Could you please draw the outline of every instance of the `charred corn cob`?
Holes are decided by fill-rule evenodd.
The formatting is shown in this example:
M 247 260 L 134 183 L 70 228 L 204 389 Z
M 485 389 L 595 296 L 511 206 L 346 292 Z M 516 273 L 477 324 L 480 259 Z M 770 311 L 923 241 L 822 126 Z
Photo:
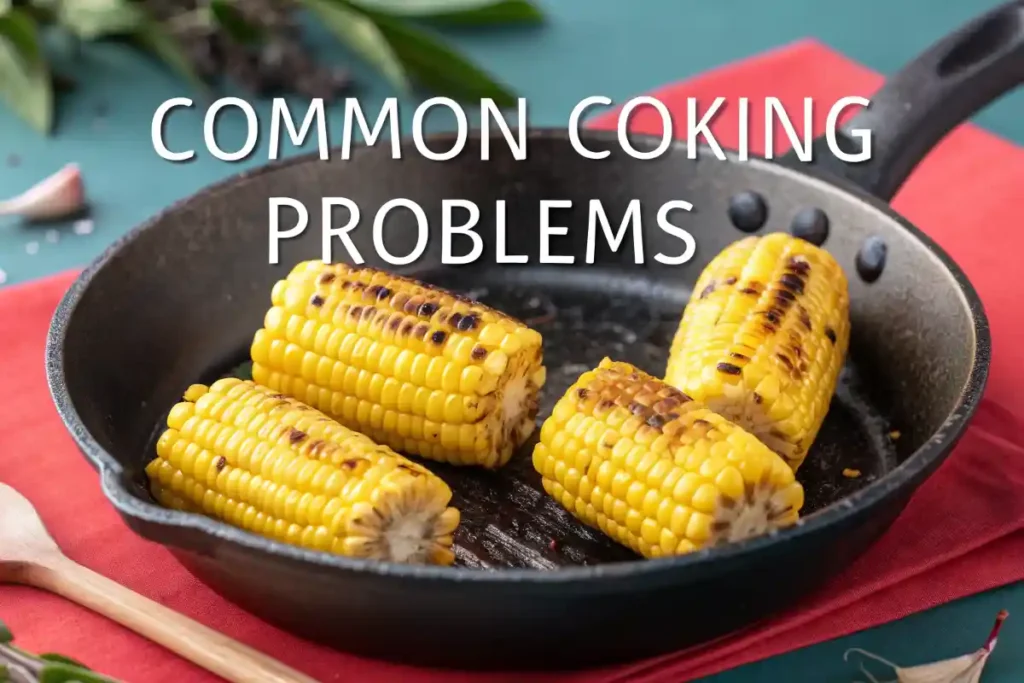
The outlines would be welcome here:
M 826 416 L 848 349 L 850 331 L 848 282 L 842 269 L 830 254 L 815 245 L 783 233 L 742 239 L 726 248 L 710 262 L 699 278 L 672 343 L 665 380 L 761 439 L 796 469 L 803 462 Z
M 254 380 L 324 411 L 346 426 L 404 453 L 459 465 L 501 466 L 535 429 L 539 390 L 545 382 L 541 335 L 501 313 L 424 284 L 376 270 L 312 261 L 299 264 L 272 291 L 272 306 L 251 345 Z
M 804 502 L 803 490 L 785 461 L 755 438 L 676 389 L 626 363 L 603 360 L 597 369 L 584 373 L 555 406 L 551 416 L 544 422 L 533 455 L 534 468 L 541 474 L 544 489 L 576 517 L 647 558 L 674 555 L 753 536 L 794 523 Z
M 169 413 L 167 427 L 157 442 L 157 455 L 146 468 L 154 498 L 167 507 L 202 513 L 267 537 L 303 547 L 357 557 L 413 563 L 452 564 L 452 535 L 459 522 L 459 510 L 448 506 L 452 494 L 448 486 L 431 472 L 358 433 L 352 432 L 316 410 L 247 380 L 221 379 L 211 386 L 193 385 Z

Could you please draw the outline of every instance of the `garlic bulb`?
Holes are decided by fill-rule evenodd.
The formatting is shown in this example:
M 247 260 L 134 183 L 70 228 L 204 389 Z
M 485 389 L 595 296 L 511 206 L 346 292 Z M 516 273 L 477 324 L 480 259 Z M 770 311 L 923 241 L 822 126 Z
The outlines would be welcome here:
M 997 615 L 996 621 L 984 646 L 975 652 L 954 658 L 907 668 L 901 667 L 875 654 L 859 649 L 851 649 L 845 653 L 844 658 L 849 662 L 849 654 L 856 653 L 884 664 L 894 671 L 896 678 L 884 683 L 979 683 L 983 669 L 996 644 L 999 631 L 1003 623 L 1008 616 L 1008 612 L 1004 610 Z M 882 683 L 869 672 L 862 663 L 859 668 L 871 683 Z

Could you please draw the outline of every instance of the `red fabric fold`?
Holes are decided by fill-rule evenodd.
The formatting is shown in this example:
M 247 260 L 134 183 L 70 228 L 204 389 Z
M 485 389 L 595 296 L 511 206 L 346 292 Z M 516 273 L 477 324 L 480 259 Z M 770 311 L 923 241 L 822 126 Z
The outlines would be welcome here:
M 270 626 L 221 599 L 186 572 L 165 549 L 135 537 L 104 500 L 95 474 L 78 454 L 53 409 L 44 378 L 43 347 L 50 316 L 72 277 L 69 273 L 0 291 L 0 372 L 5 390 L 0 397 L 0 479 L 28 495 L 68 555 L 125 585 L 270 654 L 324 681 L 436 683 L 517 683 L 553 681 L 564 683 L 678 683 L 873 626 L 961 597 L 1024 579 L 1024 408 L 1013 401 L 1014 390 L 1024 383 L 1024 324 L 1016 314 L 1015 288 L 1005 286 L 1024 246 L 1024 235 L 1005 226 L 1015 222 L 1014 195 L 1024 184 L 1024 151 L 989 134 L 967 125 L 957 130 L 931 155 L 896 199 L 895 207 L 937 240 L 961 265 L 978 288 L 990 318 L 994 341 L 992 377 L 978 416 L 951 458 L 921 489 L 890 531 L 858 562 L 821 592 L 760 628 L 698 649 L 605 670 L 551 675 L 477 674 L 422 670 L 359 658 L 310 644 Z M 27 648 L 65 653 L 129 683 L 214 682 L 213 677 L 123 629 L 62 600 L 28 588 L 5 586 L 0 587 L 0 614 Z M 750 97 L 753 112 L 765 96 L 778 97 L 791 108 L 807 95 L 823 103 L 817 125 L 821 127 L 828 104 L 850 94 L 871 95 L 881 78 L 813 42 L 803 42 L 656 92 L 681 121 L 685 115 L 685 98 Z M 633 129 L 657 132 L 658 122 L 642 109 L 633 120 Z M 736 144 L 735 131 L 718 125 L 717 137 L 726 147 Z M 764 133 L 752 130 L 752 142 L 759 146 Z

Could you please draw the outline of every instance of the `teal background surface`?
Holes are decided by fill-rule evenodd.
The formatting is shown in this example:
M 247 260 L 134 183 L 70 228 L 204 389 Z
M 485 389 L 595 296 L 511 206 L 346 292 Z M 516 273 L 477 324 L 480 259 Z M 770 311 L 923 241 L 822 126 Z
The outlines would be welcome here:
M 537 30 L 448 31 L 454 43 L 528 98 L 530 125 L 564 126 L 574 104 L 588 95 L 603 94 L 619 101 L 660 85 L 804 37 L 812 37 L 880 72 L 890 73 L 945 32 L 998 3 L 991 0 L 862 0 L 856 3 L 826 3 L 819 0 L 640 0 L 542 0 L 552 20 Z M 0 266 L 9 285 L 87 263 L 114 239 L 170 203 L 210 183 L 267 160 L 265 129 L 259 149 L 248 162 L 228 165 L 202 151 L 202 111 L 178 112 L 169 120 L 167 139 L 172 149 L 196 145 L 198 160 L 176 165 L 158 158 L 150 143 L 150 121 L 156 106 L 170 97 L 192 95 L 183 84 L 157 66 L 116 45 L 89 46 L 79 58 L 57 51 L 57 59 L 79 83 L 74 92 L 61 98 L 56 135 L 46 140 L 4 111 L 0 111 L 0 196 L 12 196 L 71 161 L 80 164 L 94 208 L 92 234 L 77 235 L 70 224 L 41 230 L 0 218 Z M 1018 584 L 910 617 L 898 622 L 707 678 L 714 683 L 851 683 L 865 678 L 842 655 L 848 647 L 862 647 L 906 665 L 959 655 L 979 647 L 999 608 L 1012 611 L 1000 644 L 983 679 L 985 683 L 1024 683 L 1024 584 Z M 981 113 L 975 121 L 998 134 L 1024 145 L 1024 91 L 1017 91 Z M 366 110 L 373 111 L 391 91 L 367 69 L 354 64 Z M 224 115 L 218 134 L 225 149 L 234 149 L 244 139 L 240 116 Z M 348 59 L 328 41 L 314 35 L 326 59 Z M 402 116 L 407 131 L 415 102 L 408 99 Z M 441 117 L 430 122 L 435 130 L 451 126 Z M 285 145 L 288 155 L 301 151 Z

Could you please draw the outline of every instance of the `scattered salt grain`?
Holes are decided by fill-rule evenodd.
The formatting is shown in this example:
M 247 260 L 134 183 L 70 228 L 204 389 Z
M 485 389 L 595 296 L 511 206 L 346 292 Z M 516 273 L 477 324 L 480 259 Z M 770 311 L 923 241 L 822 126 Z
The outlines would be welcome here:
M 38 253 L 39 249 L 39 243 L 35 241 L 29 241 L 25 246 L 25 250 L 28 255 L 34 255 Z
M 76 235 L 88 235 L 92 233 L 95 225 L 91 219 L 79 219 L 73 225 L 73 230 Z
M 52 243 L 57 243 L 60 238 L 60 232 L 54 229 L 48 229 L 45 234 L 45 238 L 47 242 Z

